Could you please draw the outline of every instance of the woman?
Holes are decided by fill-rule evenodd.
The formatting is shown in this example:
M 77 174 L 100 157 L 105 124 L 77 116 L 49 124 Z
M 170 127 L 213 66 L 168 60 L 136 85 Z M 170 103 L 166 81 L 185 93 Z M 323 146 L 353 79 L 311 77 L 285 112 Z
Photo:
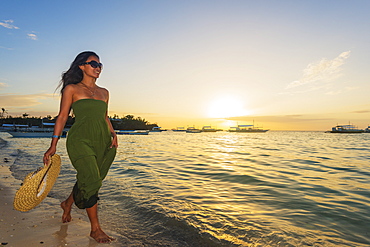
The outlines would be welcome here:
M 71 207 L 74 202 L 79 209 L 86 209 L 91 225 L 91 229 L 90 236 L 100 243 L 107 243 L 114 240 L 102 230 L 99 224 L 97 210 L 98 192 L 115 156 L 118 145 L 116 134 L 107 115 L 107 108 L 109 97 L 109 91 L 96 85 L 96 81 L 99 77 L 102 70 L 102 65 L 97 54 L 88 50 L 79 54 L 72 63 L 69 70 L 63 73 L 61 83 L 61 94 L 62 94 L 59 114 L 54 129 L 54 133 L 52 137 L 51 145 L 44 155 L 43 161 L 46 166 L 52 156 L 56 151 L 57 143 L 63 130 L 71 110 L 72 109 L 75 116 L 75 122 L 69 131 L 66 143 L 69 157 L 73 165 L 77 171 L 77 181 L 69 197 L 60 204 L 63 210 L 62 220 L 64 224 L 71 221 Z

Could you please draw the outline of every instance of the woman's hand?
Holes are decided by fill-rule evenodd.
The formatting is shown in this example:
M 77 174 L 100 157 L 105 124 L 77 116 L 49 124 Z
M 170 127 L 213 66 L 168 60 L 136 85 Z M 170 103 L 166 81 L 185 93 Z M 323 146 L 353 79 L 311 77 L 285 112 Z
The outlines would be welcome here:
M 118 140 L 117 135 L 114 135 L 112 141 L 110 148 L 114 147 L 117 148 L 118 146 Z
M 45 152 L 45 153 L 43 157 L 43 161 L 45 166 L 49 165 L 50 161 L 50 157 L 56 153 L 56 147 L 52 146 Z

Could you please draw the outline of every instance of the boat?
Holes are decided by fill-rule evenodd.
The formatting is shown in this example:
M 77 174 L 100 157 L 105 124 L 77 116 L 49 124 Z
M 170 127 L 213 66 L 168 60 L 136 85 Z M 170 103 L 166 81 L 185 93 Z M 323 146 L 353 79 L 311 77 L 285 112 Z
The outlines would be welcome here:
M 263 129 L 259 127 L 255 127 L 254 125 L 239 125 L 236 127 L 230 127 L 229 132 L 233 132 L 248 133 L 263 133 L 268 131 L 268 129 Z
M 333 127 L 331 131 L 326 131 L 326 133 L 363 133 L 366 131 L 362 129 L 358 129 L 355 125 L 351 124 L 347 124 L 349 125 L 338 125 L 334 127 Z
M 189 127 L 186 129 L 186 133 L 200 133 L 203 132 L 199 129 L 194 128 L 196 127 Z
M 183 127 L 177 127 L 176 129 L 172 129 L 172 131 L 179 132 L 186 132 L 186 129 Z
M 117 130 L 115 131 L 117 135 L 147 135 L 149 134 L 149 130 Z
M 5 132 L 12 131 L 18 128 L 29 128 L 29 125 L 12 124 L 11 124 L 3 124 L 0 128 L 0 132 Z
M 210 126 L 203 126 L 201 131 L 204 132 L 217 132 L 218 130 L 213 128 Z
M 151 131 L 150 129 L 150 132 L 158 132 L 167 131 L 160 128 L 162 127 L 153 127 Z
M 51 138 L 53 134 L 54 130 L 54 127 L 55 123 L 42 123 L 42 127 L 34 126 L 30 127 L 27 125 L 3 124 L 2 128 L 7 130 L 6 131 L 6 132 L 13 136 L 11 137 L 22 138 Z M 63 129 L 61 137 L 66 137 L 68 131 L 64 130 Z

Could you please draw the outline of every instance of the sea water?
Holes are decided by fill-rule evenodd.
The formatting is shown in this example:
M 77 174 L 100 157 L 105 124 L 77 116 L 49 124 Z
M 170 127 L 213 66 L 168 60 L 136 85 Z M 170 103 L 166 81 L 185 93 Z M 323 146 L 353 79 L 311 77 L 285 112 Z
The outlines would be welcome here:
M 284 132 L 270 131 L 266 133 L 183 133 L 167 131 L 146 135 L 129 135 L 119 136 L 119 148 L 114 162 L 100 192 L 99 213 L 102 226 L 118 233 L 125 246 L 331 246 L 370 246 L 370 134 L 335 134 L 320 132 Z M 13 175 L 20 180 L 29 172 L 40 166 L 43 154 L 49 146 L 50 139 L 40 138 L 11 138 L 7 133 L 0 133 L 0 137 L 6 141 L 1 150 L 8 152 Z M 62 156 L 63 166 L 59 177 L 49 196 L 62 200 L 68 196 L 75 181 L 75 172 L 66 154 L 65 139 L 60 139 L 57 152 Z

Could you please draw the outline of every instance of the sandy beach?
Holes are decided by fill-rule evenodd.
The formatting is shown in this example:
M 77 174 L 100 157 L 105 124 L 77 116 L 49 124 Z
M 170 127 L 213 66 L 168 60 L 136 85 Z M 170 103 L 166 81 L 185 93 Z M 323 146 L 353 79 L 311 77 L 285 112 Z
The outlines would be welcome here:
M 90 225 L 86 216 L 73 212 L 74 216 L 72 222 L 65 224 L 61 222 L 61 211 L 58 200 L 48 197 L 38 206 L 34 209 L 28 212 L 20 212 L 13 209 L 13 200 L 15 193 L 22 182 L 13 178 L 7 166 L 0 166 L 0 176 L 1 180 L 0 187 L 0 198 L 1 204 L 0 223 L 0 236 L 1 246 L 12 246 L 16 247 L 21 246 L 95 246 L 99 245 L 97 242 L 89 237 L 90 229 Z M 119 246 L 118 243 L 111 243 L 110 246 Z M 115 235 L 107 231 L 110 235 Z
M 19 187 L 22 181 L 17 180 L 12 176 L 8 166 L 0 165 L 0 200 L 1 204 L 0 221 L 0 240 L 1 246 L 17 247 L 30 246 L 88 246 L 96 246 L 100 245 L 96 241 L 89 237 L 90 227 L 87 217 L 76 212 L 72 212 L 73 221 L 66 224 L 61 222 L 61 211 L 58 200 L 48 197 L 39 205 L 34 209 L 28 212 L 20 212 L 13 209 L 13 199 L 16 191 Z M 109 246 L 123 246 L 117 242 L 113 242 Z M 105 231 L 112 236 L 116 236 L 113 232 Z

